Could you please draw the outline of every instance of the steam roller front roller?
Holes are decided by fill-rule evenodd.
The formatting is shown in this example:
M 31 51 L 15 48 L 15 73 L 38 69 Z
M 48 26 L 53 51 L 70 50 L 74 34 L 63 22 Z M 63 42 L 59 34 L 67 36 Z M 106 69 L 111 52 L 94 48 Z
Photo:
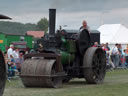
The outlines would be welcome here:
M 1 51 L 0 52 L 0 96 L 2 96 L 4 90 L 6 79 L 6 67 L 4 57 Z
M 62 68 L 58 68 L 58 64 L 57 66 L 58 60 L 54 59 L 45 59 L 41 57 L 41 58 L 26 59 L 21 68 L 21 78 L 23 83 L 25 87 L 46 87 L 57 88 L 62 86 L 62 78 L 60 78 L 64 75 L 63 74 L 62 70 L 59 70 Z
M 105 75 L 106 71 L 106 61 L 105 52 L 100 48 L 95 47 L 91 47 L 89 48 L 88 48 L 84 56 L 83 63 L 84 68 L 83 70 L 84 76 L 87 82 L 87 83 L 94 84 L 98 84 L 103 82 L 104 80 Z

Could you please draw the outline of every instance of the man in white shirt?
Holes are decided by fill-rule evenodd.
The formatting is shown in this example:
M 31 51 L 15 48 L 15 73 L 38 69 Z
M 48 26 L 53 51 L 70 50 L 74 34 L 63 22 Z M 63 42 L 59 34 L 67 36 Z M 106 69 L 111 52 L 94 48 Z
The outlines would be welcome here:
M 118 44 L 115 44 L 115 46 L 112 50 L 113 63 L 115 64 L 115 67 L 116 69 L 119 65 L 120 59 L 119 55 L 120 55 L 118 48 Z
M 12 54 L 14 58 L 15 60 L 15 58 L 19 58 L 19 49 L 17 48 L 15 48 Z
M 14 47 L 11 43 L 9 50 L 8 48 L 7 53 L 8 59 L 11 59 L 11 55 L 13 58 L 13 51 Z

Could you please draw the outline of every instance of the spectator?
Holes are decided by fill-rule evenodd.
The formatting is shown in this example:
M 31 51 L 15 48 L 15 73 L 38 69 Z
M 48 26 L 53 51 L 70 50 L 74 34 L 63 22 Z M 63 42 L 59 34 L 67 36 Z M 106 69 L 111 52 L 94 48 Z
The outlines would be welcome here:
M 19 66 L 18 67 L 19 61 L 19 49 L 18 48 L 14 48 L 13 54 L 14 60 L 14 61 L 16 65 L 17 70 L 16 71 L 18 70 Z
M 110 66 L 110 61 L 108 49 L 107 50 L 106 44 L 102 44 L 102 49 L 104 50 L 106 57 L 106 62 L 107 66 L 106 66 L 109 70 Z
M 15 76 L 16 65 L 15 64 L 14 59 L 12 55 L 10 55 L 10 59 L 8 61 L 8 79 L 13 78 L 11 77 Z
M 103 43 L 99 46 L 103 49 L 104 49 L 103 46 L 104 48 L 104 43 Z
M 128 45 L 127 43 L 126 53 L 128 54 Z
M 122 54 L 124 55 L 122 56 L 127 56 L 126 50 L 125 48 Z
M 120 61 L 119 55 L 118 44 L 115 44 L 115 46 L 112 50 L 112 58 L 114 65 L 115 63 L 115 67 L 116 69 L 119 65 L 119 61 Z
M 124 68 L 126 68 L 128 64 L 128 60 L 127 59 L 128 55 L 126 51 L 126 50 L 125 48 L 122 54 L 123 57 L 122 62 L 123 65 L 121 66 Z
M 99 46 L 98 42 L 94 42 L 93 48 L 94 47 L 99 47 Z
M 10 45 L 10 47 L 7 51 L 7 55 L 8 59 L 11 59 L 11 56 L 14 57 L 12 56 L 14 47 L 13 45 Z
M 123 65 L 122 62 L 123 57 L 122 52 L 122 48 L 121 44 L 118 44 L 119 57 L 119 66 L 123 67 L 121 66 Z
M 12 55 L 13 55 L 14 59 L 19 58 L 19 49 L 18 48 L 14 48 Z
M 15 58 L 13 58 L 17 55 L 15 54 L 14 56 L 14 52 L 13 49 L 14 51 L 14 46 L 12 45 L 10 45 L 10 47 L 7 51 L 7 56 L 8 58 L 7 62 L 8 66 L 8 79 L 13 78 L 11 77 L 15 76 L 16 69 Z
M 24 60 L 23 57 L 23 53 L 21 53 L 23 52 L 19 53 L 19 58 L 17 62 L 17 69 L 20 73 L 21 71 L 21 65 L 22 65 Z
M 119 54 L 122 55 L 122 48 L 121 44 L 118 44 L 117 48 L 118 47 Z
M 104 45 L 103 43 L 102 48 L 105 52 L 109 50 L 108 49 L 105 43 Z
M 108 43 L 107 41 L 106 46 L 106 47 L 109 52 L 110 48 L 108 45 Z

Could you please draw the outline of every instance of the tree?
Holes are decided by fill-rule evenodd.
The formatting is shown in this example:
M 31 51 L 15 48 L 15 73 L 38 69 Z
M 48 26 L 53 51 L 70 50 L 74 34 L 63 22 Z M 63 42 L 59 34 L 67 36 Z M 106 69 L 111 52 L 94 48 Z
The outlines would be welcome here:
M 24 24 L 26 30 L 28 31 L 33 30 L 37 30 L 37 25 L 35 24 L 29 23 L 25 23 L 27 24 Z
M 45 34 L 48 30 L 48 20 L 44 17 L 45 18 L 40 18 L 42 19 L 38 21 L 37 24 L 38 29 L 41 30 L 45 31 Z
M 36 28 L 38 27 L 36 26 L 38 25 L 29 23 L 25 24 L 18 22 L 2 21 L 0 21 L 0 32 L 7 34 L 11 34 L 20 35 L 25 35 L 26 32 L 32 30 L 38 30 Z

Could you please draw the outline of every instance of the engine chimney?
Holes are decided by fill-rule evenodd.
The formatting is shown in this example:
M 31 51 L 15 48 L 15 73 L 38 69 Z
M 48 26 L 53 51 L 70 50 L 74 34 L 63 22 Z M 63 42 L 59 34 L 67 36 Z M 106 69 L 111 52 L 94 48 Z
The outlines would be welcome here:
M 49 9 L 49 34 L 51 35 L 55 35 L 55 27 L 56 15 L 56 9 Z

